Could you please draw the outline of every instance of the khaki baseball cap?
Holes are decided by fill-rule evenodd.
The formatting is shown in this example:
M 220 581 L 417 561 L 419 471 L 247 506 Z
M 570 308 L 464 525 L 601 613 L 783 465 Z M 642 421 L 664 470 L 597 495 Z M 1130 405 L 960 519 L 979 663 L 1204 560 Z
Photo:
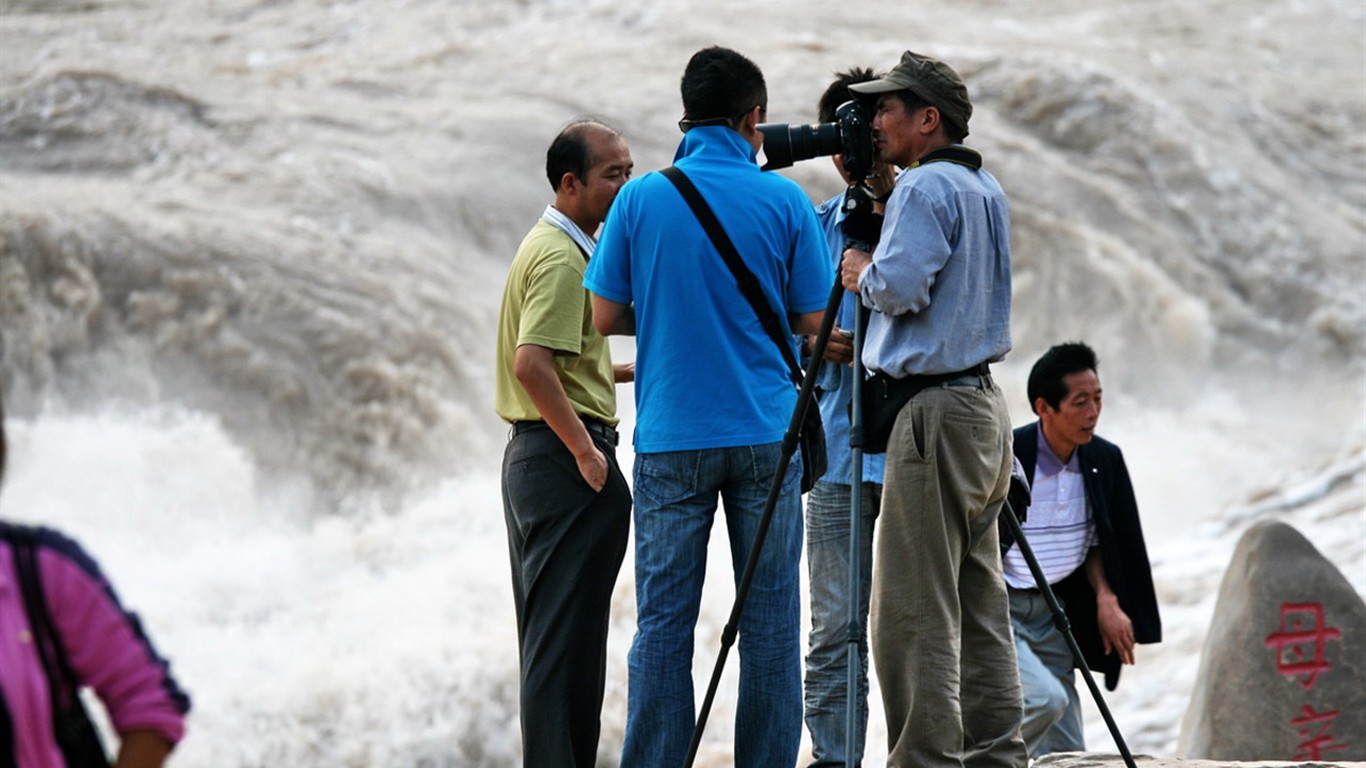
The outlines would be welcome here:
M 968 123 L 972 113 L 972 107 L 965 84 L 959 75 L 947 64 L 937 59 L 907 50 L 902 56 L 900 63 L 882 78 L 848 86 L 852 92 L 863 94 L 878 94 L 903 90 L 908 90 L 939 110 L 944 119 L 967 135 Z

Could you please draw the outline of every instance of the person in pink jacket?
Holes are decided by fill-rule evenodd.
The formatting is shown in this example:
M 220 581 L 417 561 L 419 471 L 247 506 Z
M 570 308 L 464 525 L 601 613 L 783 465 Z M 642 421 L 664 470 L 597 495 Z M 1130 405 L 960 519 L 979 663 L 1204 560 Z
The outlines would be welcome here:
M 120 741 L 115 768 L 161 768 L 173 746 L 183 738 L 190 701 L 171 675 L 167 664 L 154 650 L 135 615 L 126 612 L 95 562 L 78 544 L 55 530 L 15 525 L 0 518 L 0 768 L 91 768 L 105 759 L 101 748 L 85 757 L 66 757 L 57 737 L 53 693 L 64 702 L 79 704 L 70 688 L 51 685 L 38 645 L 46 634 L 54 638 L 75 686 L 92 688 L 106 710 Z M 46 616 L 35 616 L 35 608 L 27 604 L 20 570 L 27 566 L 35 573 Z M 0 480 L 4 473 L 5 450 L 2 413 L 0 409 Z

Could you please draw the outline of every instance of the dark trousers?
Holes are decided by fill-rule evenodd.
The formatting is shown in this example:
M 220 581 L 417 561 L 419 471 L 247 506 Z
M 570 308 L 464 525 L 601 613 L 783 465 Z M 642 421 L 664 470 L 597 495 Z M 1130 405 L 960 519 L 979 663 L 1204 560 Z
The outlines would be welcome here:
M 521 717 L 524 766 L 595 766 L 605 682 L 606 650 L 611 596 L 627 545 L 632 494 L 617 464 L 614 446 L 600 434 L 590 433 L 609 463 L 609 476 L 603 491 L 595 493 L 580 474 L 573 456 L 549 427 L 521 430 L 511 438 L 505 452 L 502 473 L 502 490 L 508 534 L 521 661 Z

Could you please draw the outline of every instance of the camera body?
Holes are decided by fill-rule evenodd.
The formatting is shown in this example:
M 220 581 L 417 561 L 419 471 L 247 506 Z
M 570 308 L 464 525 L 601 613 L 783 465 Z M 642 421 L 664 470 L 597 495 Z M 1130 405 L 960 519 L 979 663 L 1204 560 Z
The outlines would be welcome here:
M 842 155 L 844 167 L 852 182 L 861 182 L 872 172 L 874 157 L 872 130 L 873 107 L 870 101 L 856 99 L 843 103 L 837 110 L 835 122 L 793 126 L 785 124 L 762 124 L 757 127 L 764 135 L 763 150 L 767 161 L 761 168 L 765 171 L 789 167 L 795 162 L 819 156 Z

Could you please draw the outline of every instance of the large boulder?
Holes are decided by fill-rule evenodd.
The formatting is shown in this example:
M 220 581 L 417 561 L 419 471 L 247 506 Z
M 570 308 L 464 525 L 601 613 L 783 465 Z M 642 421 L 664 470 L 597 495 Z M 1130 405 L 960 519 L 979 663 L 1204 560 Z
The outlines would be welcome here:
M 1295 763 L 1283 761 L 1263 761 L 1241 762 L 1165 759 L 1142 755 L 1133 755 L 1135 764 L 1140 768 L 1293 768 L 1297 766 L 1308 768 L 1362 768 L 1366 763 L 1357 762 L 1319 761 L 1311 763 Z M 1053 753 L 1031 763 L 1031 768 L 1125 768 L 1125 763 L 1119 755 L 1096 753 Z
M 1190 704 L 1182 725 L 1179 751 L 1184 757 L 1217 760 L 1361 761 L 1366 755 L 1366 605 L 1341 572 L 1295 529 L 1283 523 L 1271 521 L 1256 524 L 1241 537 L 1222 582 Z

